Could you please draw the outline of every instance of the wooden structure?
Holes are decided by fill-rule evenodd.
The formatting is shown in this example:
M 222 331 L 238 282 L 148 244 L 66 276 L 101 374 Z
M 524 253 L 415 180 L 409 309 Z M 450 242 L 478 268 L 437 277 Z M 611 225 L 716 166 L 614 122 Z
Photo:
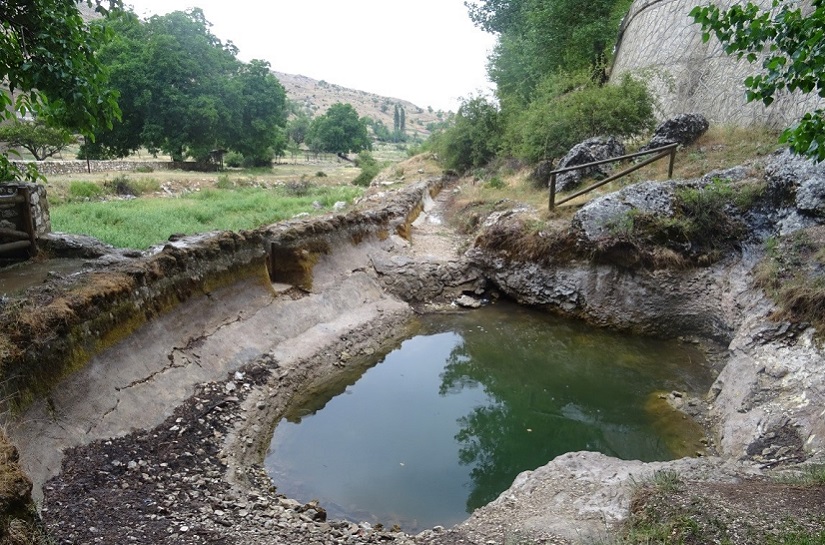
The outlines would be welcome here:
M 0 227 L 0 255 L 7 254 L 28 248 L 29 255 L 33 257 L 37 252 L 35 229 L 31 203 L 31 190 L 26 187 L 17 187 L 15 192 L 10 194 L 0 194 L 0 211 L 15 210 L 22 226 L 13 228 L 6 228 Z
M 679 144 L 674 143 L 666 146 L 613 158 L 606 159 L 585 164 L 562 168 L 551 172 L 549 204 L 549 209 L 553 210 L 556 205 L 560 205 L 606 184 L 616 180 L 661 159 L 669 156 L 670 160 L 668 172 L 668 178 L 672 178 L 676 151 Z M 556 202 L 556 178 L 558 174 L 604 164 L 638 157 L 655 153 L 656 155 L 608 177 L 590 186 L 560 200 Z

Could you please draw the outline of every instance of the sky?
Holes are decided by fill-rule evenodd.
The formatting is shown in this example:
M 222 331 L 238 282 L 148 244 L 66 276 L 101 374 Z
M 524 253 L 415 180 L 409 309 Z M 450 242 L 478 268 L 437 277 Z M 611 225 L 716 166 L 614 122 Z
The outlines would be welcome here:
M 461 0 L 173 0 L 124 0 L 141 17 L 200 7 L 212 25 L 212 33 L 224 42 L 231 41 L 238 47 L 240 60 L 265 59 L 275 71 L 301 75 L 350 88 L 409 101 L 420 107 L 456 111 L 461 98 L 490 93 L 493 88 L 486 75 L 487 58 L 495 42 L 495 37 L 474 27 Z

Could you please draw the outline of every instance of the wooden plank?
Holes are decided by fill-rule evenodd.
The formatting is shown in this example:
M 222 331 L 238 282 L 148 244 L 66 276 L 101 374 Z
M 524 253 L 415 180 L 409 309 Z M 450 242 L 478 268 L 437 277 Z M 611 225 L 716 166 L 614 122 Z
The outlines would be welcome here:
M 620 178 L 632 172 L 670 155 L 670 151 L 666 151 L 635 165 L 630 167 L 590 186 L 564 198 L 556 202 L 555 205 L 561 205 L 575 198 L 585 194 L 595 189 Z
M 29 234 L 26 232 L 9 229 L 0 228 L 0 237 L 16 240 L 29 240 Z
M 31 192 L 29 188 L 23 188 L 22 192 L 24 199 L 22 214 L 24 229 L 28 232 L 30 247 L 30 255 L 33 256 L 37 255 L 37 249 L 34 220 L 31 207 Z
M 0 204 L 6 205 L 11 204 L 17 203 L 21 203 L 25 202 L 25 196 L 19 193 L 12 195 L 0 195 Z
M 605 159 L 581 165 L 576 165 L 555 170 L 550 173 L 558 174 L 599 165 L 638 157 L 668 150 L 673 150 L 674 155 L 679 143 L 675 143 L 658 148 L 653 149 L 612 158 Z
M 26 249 L 31 247 L 31 242 L 27 240 L 22 240 L 24 241 L 19 241 L 2 244 L 0 244 L 0 253 L 4 253 L 13 251 L 21 249 Z

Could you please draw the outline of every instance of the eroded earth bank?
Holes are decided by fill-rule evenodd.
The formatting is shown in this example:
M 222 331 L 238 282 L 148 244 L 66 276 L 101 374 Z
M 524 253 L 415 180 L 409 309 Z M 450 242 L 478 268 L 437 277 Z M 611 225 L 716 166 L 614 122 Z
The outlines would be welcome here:
M 713 505 L 733 542 L 746 544 L 756 529 L 790 518 L 821 532 L 823 499 L 820 490 L 775 488 L 771 475 L 823 457 L 825 362 L 813 325 L 776 307 L 757 278 L 766 262 L 766 239 L 779 249 L 804 235 L 809 254 L 825 242 L 825 169 L 781 153 L 763 165 L 750 165 L 684 182 L 646 182 L 603 196 L 537 230 L 535 211 L 509 201 L 477 214 L 475 239 L 462 240 L 440 217 L 461 187 L 459 180 L 433 179 L 370 195 L 346 214 L 286 222 L 249 232 L 212 234 L 175 241 L 144 255 L 118 253 L 81 240 L 55 236 L 49 243 L 52 254 L 86 258 L 84 270 L 29 289 L 23 299 L 3 305 L 2 347 L 7 398 L 25 409 L 7 425 L 46 528 L 56 543 L 567 543 L 613 536 L 640 508 L 640 491 L 660 475 L 676 475 L 682 485 L 670 491 L 668 508 Z M 393 349 L 418 313 L 497 291 L 522 303 L 635 333 L 674 337 L 706 345 L 719 376 L 704 399 L 670 399 L 708 429 L 708 456 L 656 463 L 626 462 L 595 453 L 568 453 L 518 477 L 511 488 L 454 529 L 437 529 L 413 536 L 388 528 L 326 519 L 323 505 L 305 504 L 280 496 L 261 466 L 273 427 L 289 402 L 346 369 Z M 735 225 L 717 245 L 670 241 L 635 227 L 655 225 L 652 218 L 677 218 L 679 192 L 717 187 L 722 178 L 734 188 L 761 187 L 724 209 Z M 17 471 L 3 503 L 14 516 L 8 527 L 21 534 L 45 532 L 28 510 L 28 482 Z M 13 449 L 5 449 L 6 469 L 19 467 Z M 655 505 L 655 489 L 645 496 Z

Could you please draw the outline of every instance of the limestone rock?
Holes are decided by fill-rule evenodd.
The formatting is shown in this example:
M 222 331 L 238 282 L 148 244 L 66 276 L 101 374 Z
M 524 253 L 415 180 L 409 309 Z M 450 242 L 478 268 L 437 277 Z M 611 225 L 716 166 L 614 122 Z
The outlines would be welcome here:
M 822 217 L 825 217 L 825 178 L 819 177 L 813 177 L 801 183 L 797 191 L 796 200 L 796 206 L 801 212 Z
M 469 295 L 464 294 L 454 301 L 456 305 L 463 308 L 476 309 L 482 307 L 482 301 L 476 298 Z
M 551 176 L 550 173 L 554 168 L 553 161 L 549 160 L 540 161 L 531 173 L 530 178 L 537 188 L 544 188 L 549 186 Z
M 584 141 L 574 146 L 561 160 L 558 165 L 559 169 L 593 162 L 620 156 L 625 154 L 624 145 L 614 137 L 596 137 Z M 556 191 L 563 191 L 575 188 L 585 177 L 607 177 L 611 165 L 607 164 L 573 171 L 557 175 Z
M 674 143 L 685 145 L 691 144 L 709 129 L 709 122 L 703 115 L 695 113 L 683 113 L 665 121 L 657 127 L 651 140 L 642 150 L 654 149 Z
M 596 241 L 608 235 L 614 230 L 620 227 L 623 220 L 627 217 L 627 213 L 634 209 L 659 215 L 672 215 L 672 195 L 677 182 L 662 182 L 648 181 L 623 188 L 619 191 L 602 196 L 592 200 L 576 213 L 573 220 L 573 228 L 579 233 L 581 238 L 590 242 Z

